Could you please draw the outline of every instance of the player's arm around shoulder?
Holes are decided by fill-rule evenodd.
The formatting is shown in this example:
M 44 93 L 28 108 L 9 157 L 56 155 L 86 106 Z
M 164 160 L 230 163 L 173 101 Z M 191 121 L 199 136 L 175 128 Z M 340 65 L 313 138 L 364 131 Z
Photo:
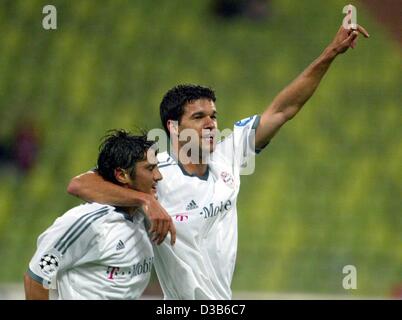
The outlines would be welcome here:
M 156 236 L 155 240 L 159 245 L 163 242 L 168 232 L 171 232 L 171 244 L 175 244 L 176 234 L 175 227 L 171 218 L 166 211 L 152 195 L 131 189 L 122 187 L 104 179 L 96 171 L 89 171 L 73 178 L 68 185 L 67 192 L 72 195 L 76 196 L 86 201 L 123 207 L 142 207 L 144 212 L 151 222 L 151 232 L 156 232 Z
M 107 181 L 95 171 L 89 171 L 72 178 L 67 188 L 67 192 L 70 194 L 80 198 L 85 201 L 124 207 L 139 206 L 144 204 L 146 196 L 139 192 L 126 188 L 120 186 L 111 182 Z

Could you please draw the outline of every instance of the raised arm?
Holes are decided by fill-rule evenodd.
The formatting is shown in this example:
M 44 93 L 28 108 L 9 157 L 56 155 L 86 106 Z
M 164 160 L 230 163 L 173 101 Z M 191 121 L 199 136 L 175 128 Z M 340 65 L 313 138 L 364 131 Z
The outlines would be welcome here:
M 309 66 L 290 84 L 279 93 L 261 116 L 261 120 L 256 132 L 256 148 L 263 148 L 273 137 L 282 125 L 294 117 L 313 94 L 333 61 L 338 55 L 347 51 L 350 47 L 354 48 L 359 33 L 363 34 L 365 37 L 369 37 L 367 31 L 362 27 L 358 25 L 356 30 L 348 30 L 341 26 L 334 39 L 317 59 Z
M 49 290 L 44 288 L 42 284 L 34 280 L 26 273 L 24 276 L 24 282 L 25 296 L 26 300 L 49 300 Z
M 151 195 L 130 189 L 121 187 L 103 179 L 100 175 L 95 172 L 88 172 L 73 178 L 70 182 L 67 189 L 68 193 L 89 202 L 98 202 L 98 203 L 124 207 L 142 207 L 145 213 L 151 221 L 151 227 L 150 232 L 154 234 L 153 240 L 158 244 L 162 243 L 169 231 L 171 234 L 171 244 L 173 245 L 176 240 L 176 232 L 174 224 L 171 218 L 165 210 L 155 198 Z

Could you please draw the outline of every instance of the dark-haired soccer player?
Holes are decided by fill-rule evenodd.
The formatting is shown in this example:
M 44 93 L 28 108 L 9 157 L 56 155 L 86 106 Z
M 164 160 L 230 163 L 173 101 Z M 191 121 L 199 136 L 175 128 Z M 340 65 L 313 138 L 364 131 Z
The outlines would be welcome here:
M 282 126 L 295 116 L 312 95 L 335 58 L 342 53 L 353 47 L 359 32 L 368 37 L 367 33 L 361 26 L 357 26 L 357 30 L 347 30 L 341 27 L 333 40 L 319 57 L 298 77 L 278 94 L 261 116 L 255 115 L 235 123 L 233 133 L 222 142 L 216 144 L 217 119 L 214 92 L 207 88 L 194 85 L 180 85 L 168 91 L 161 102 L 160 113 L 162 123 L 172 142 L 170 154 L 164 153 L 159 155 L 160 163 L 159 167 L 164 177 L 158 189 L 158 199 L 173 219 L 177 229 L 177 241 L 174 247 L 164 243 L 159 246 L 154 246 L 156 270 L 166 299 L 230 299 L 232 277 L 235 265 L 237 246 L 237 219 L 236 204 L 240 183 L 240 169 L 254 151 L 264 148 Z M 96 174 L 89 173 L 73 179 L 68 189 L 69 192 L 87 200 L 123 205 L 129 205 L 137 200 L 137 194 L 106 182 Z M 181 152 L 186 142 L 176 138 L 183 132 L 190 129 L 194 132 L 201 153 L 209 150 L 211 156 L 206 162 L 202 158 L 194 159 L 185 152 Z M 163 239 L 167 233 L 159 233 Z
M 145 225 L 144 214 L 138 206 L 124 207 L 114 207 L 97 203 L 89 203 L 73 208 L 60 217 L 38 238 L 37 249 L 29 265 L 29 269 L 25 276 L 25 291 L 27 299 L 49 299 L 49 290 L 51 299 L 136 299 L 142 294 L 149 281 L 153 262 L 153 249 Z M 155 196 L 157 183 L 163 178 L 154 161 L 147 158 L 147 154 L 157 156 L 152 152 L 148 152 L 153 143 L 144 136 L 135 136 L 123 131 L 115 131 L 105 137 L 100 149 L 97 164 L 97 173 L 107 181 L 128 190 L 135 190 Z

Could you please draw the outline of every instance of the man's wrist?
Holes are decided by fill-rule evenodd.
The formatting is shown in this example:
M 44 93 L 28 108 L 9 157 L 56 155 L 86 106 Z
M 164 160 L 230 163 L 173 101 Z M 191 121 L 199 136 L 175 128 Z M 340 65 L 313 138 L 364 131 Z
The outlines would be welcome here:
M 136 195 L 135 199 L 137 203 L 137 205 L 141 207 L 149 204 L 150 198 L 148 194 L 138 191 L 136 191 Z
M 330 45 L 324 50 L 324 51 L 322 55 L 323 60 L 330 63 L 331 62 L 337 57 L 339 53 L 334 46 Z

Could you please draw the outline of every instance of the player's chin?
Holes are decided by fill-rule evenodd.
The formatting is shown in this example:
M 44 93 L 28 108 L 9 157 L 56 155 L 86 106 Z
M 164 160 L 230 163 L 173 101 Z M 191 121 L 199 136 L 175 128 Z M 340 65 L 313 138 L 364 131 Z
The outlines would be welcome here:
M 158 199 L 157 190 L 156 188 L 151 188 L 151 189 L 149 193 L 154 196 L 155 199 Z

